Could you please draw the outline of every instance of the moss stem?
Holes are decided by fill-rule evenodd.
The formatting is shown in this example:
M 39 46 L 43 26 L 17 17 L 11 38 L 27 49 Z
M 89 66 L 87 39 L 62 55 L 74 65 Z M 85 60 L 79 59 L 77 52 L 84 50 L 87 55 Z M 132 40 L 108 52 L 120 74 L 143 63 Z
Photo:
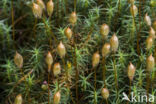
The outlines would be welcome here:
M 104 87 L 106 87 L 106 80 L 105 82 L 106 78 L 105 80 L 106 69 L 105 58 L 104 56 L 102 60 L 103 62 L 103 75 Z
M 96 68 L 93 68 L 94 72 L 94 90 L 96 93 Z M 97 104 L 96 97 L 94 94 L 94 104 Z
M 106 104 L 108 104 L 108 100 L 106 98 Z
M 90 30 L 87 36 L 87 38 L 84 43 L 83 42 L 82 48 L 85 47 L 88 42 L 91 38 L 91 34 L 92 36 L 94 26 L 91 26 Z
M 76 8 L 77 0 L 74 0 L 74 12 L 76 12 Z
M 59 17 L 60 19 L 59 14 L 59 0 L 57 0 L 57 8 L 56 6 L 57 10 L 56 8 L 57 20 L 57 26 L 59 26 Z
M 45 18 L 42 19 L 46 29 L 47 35 L 49 31 L 52 36 L 56 44 L 58 43 L 58 40 L 57 39 L 53 33 L 51 29 L 46 23 Z
M 13 0 L 11 0 L 11 10 L 12 22 L 12 32 L 13 40 L 15 43 L 15 32 L 14 19 L 14 13 Z M 14 45 L 14 47 L 15 47 L 15 46 Z
M 49 46 L 52 51 L 52 43 L 51 34 L 49 34 Z M 49 24 L 50 26 L 52 22 L 52 18 L 50 17 L 49 17 Z
M 118 9 L 115 20 L 114 19 L 115 22 L 114 27 L 114 31 L 117 31 L 116 28 L 119 22 L 118 19 L 120 15 L 121 11 L 121 1 L 119 0 L 118 5 Z
M 139 0 L 139 30 L 137 34 L 137 52 L 140 56 L 140 42 L 139 44 L 140 38 L 141 26 L 141 12 L 142 14 L 141 9 L 141 0 Z M 136 30 L 137 32 L 137 27 Z
M 150 75 L 148 74 L 150 74 L 148 70 L 146 73 L 146 79 L 147 81 L 146 86 L 147 98 L 148 99 L 149 99 L 149 93 L 150 81 Z M 147 102 L 147 104 L 149 104 L 148 100 Z
M 59 84 L 58 75 L 57 77 L 57 81 L 58 87 L 58 92 L 60 89 Z
M 36 36 L 36 28 L 37 22 L 37 18 L 35 18 L 35 22 L 33 28 L 33 37 L 35 40 Z
M 146 89 L 147 99 L 149 99 L 149 92 L 150 80 L 150 73 L 147 69 L 146 71 Z M 150 50 L 147 50 L 146 54 L 147 54 L 148 57 L 150 53 Z M 147 103 L 148 104 L 149 104 L 148 100 Z
M 98 0 L 98 5 L 101 5 L 102 0 Z
M 132 41 L 133 39 L 132 43 L 134 46 L 133 42 L 134 44 L 134 36 L 136 30 L 137 36 L 137 54 L 140 55 L 140 51 L 139 40 L 140 35 L 139 37 L 140 34 L 137 32 L 137 26 L 135 22 L 135 20 L 134 11 L 132 7 L 132 19 L 133 17 L 132 23 L 133 21 L 132 26 L 133 27 L 132 30 L 133 30 L 132 33 Z M 133 6 L 132 2 L 131 5 L 132 6 Z M 134 30 L 135 28 L 135 32 Z
M 115 52 L 113 55 L 113 62 L 114 72 L 115 84 L 117 96 L 116 99 L 117 97 L 117 104 L 118 102 L 118 87 L 117 74 L 116 64 L 115 59 Z
M 94 68 L 94 86 L 96 92 L 96 68 Z
M 74 36 L 73 42 L 74 50 L 74 55 L 73 53 L 74 57 L 73 55 L 74 59 L 74 65 L 76 72 L 75 77 L 76 81 L 75 84 L 76 82 L 75 88 L 76 86 L 75 90 L 76 88 L 76 104 L 80 103 L 79 102 L 79 100 L 78 95 L 79 97 L 78 92 L 78 84 L 79 76 L 79 72 L 77 66 L 77 55 L 76 50 L 77 52 L 76 39 L 76 35 L 75 37 L 76 33 L 75 35 L 75 29 L 74 24 L 72 28 Z
M 63 63 L 66 75 L 66 79 L 67 87 L 69 91 L 70 96 L 73 103 L 74 104 L 76 103 L 74 101 L 72 95 L 70 88 L 69 81 L 68 83 L 69 77 L 69 73 L 65 63 L 65 59 L 63 57 L 62 59 Z M 70 93 L 71 93 L 71 94 L 70 95 Z
M 24 80 L 26 80 L 26 79 L 22 68 L 20 68 L 21 74 L 23 77 L 24 78 L 25 78 Z M 25 81 L 25 86 L 28 86 L 26 82 Z
M 65 0 L 65 1 L 66 13 L 64 14 L 68 14 L 68 0 Z
M 66 74 L 66 83 L 68 83 L 68 69 L 66 67 L 65 60 L 66 59 L 62 58 L 63 63 L 65 72 Z
M 151 80 L 152 88 L 151 88 L 153 91 L 154 87 L 154 81 L 156 77 L 156 71 L 154 69 L 152 72 L 152 78 Z M 156 63 L 156 40 L 154 43 L 155 48 L 154 46 L 154 55 L 155 65 Z M 154 9 L 156 8 L 152 7 L 152 17 L 155 18 L 156 18 L 155 10 Z M 155 29 L 155 31 L 156 31 L 156 30 Z
M 48 71 L 48 104 L 50 104 L 50 87 L 49 82 L 50 84 L 50 75 Z
M 78 104 L 78 75 L 79 71 L 78 73 L 77 62 L 77 58 L 76 49 L 76 45 L 74 45 L 75 50 L 74 48 L 75 58 L 74 57 L 75 61 L 73 62 L 75 62 L 76 74 L 76 96 L 77 104 Z
M 132 82 L 129 78 L 129 90 L 128 99 L 130 97 L 131 91 Z M 129 101 L 127 101 L 127 104 L 129 104 Z

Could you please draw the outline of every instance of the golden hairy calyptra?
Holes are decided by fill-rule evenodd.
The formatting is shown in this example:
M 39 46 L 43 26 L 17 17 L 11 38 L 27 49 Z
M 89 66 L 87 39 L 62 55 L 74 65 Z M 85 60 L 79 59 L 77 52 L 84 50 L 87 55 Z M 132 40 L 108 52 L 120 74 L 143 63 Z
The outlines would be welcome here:
M 23 66 L 23 59 L 22 55 L 20 55 L 16 50 L 16 53 L 14 57 L 14 62 L 17 66 L 18 68 L 22 68 Z
M 132 81 L 134 77 L 136 68 L 135 67 L 130 61 L 130 65 L 129 63 L 127 71 L 129 79 Z
M 47 3 L 47 10 L 48 16 L 51 16 L 53 12 L 54 8 L 54 4 L 52 0 L 49 0 Z
M 18 95 L 17 95 L 15 99 L 14 104 L 22 104 L 22 95 L 20 94 Z
M 100 57 L 99 52 L 97 52 L 93 54 L 92 59 L 92 66 L 94 67 L 98 66 L 98 65 L 100 61 Z
M 109 90 L 106 88 L 102 88 L 102 89 L 101 93 L 103 98 L 106 99 L 109 97 Z
M 63 43 L 61 41 L 57 47 L 57 51 L 59 55 L 61 58 L 65 57 L 66 51 L 66 49 Z
M 119 44 L 118 38 L 115 33 L 111 38 L 110 40 L 111 50 L 114 52 L 116 52 L 118 48 Z
M 59 91 L 55 93 L 54 98 L 54 104 L 59 104 L 60 103 L 61 95 L 60 91 Z

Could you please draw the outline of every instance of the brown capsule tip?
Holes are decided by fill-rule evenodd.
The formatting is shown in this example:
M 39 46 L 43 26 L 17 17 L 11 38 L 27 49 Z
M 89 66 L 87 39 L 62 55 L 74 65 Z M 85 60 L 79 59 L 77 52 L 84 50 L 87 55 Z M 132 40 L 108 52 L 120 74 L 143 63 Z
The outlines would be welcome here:
M 133 4 L 134 4 L 134 1 L 136 0 L 130 0 L 130 3 Z
M 129 66 L 134 66 L 131 61 L 130 63 L 129 61 Z
M 72 16 L 76 16 L 76 12 L 72 12 L 71 16 L 72 14 Z

